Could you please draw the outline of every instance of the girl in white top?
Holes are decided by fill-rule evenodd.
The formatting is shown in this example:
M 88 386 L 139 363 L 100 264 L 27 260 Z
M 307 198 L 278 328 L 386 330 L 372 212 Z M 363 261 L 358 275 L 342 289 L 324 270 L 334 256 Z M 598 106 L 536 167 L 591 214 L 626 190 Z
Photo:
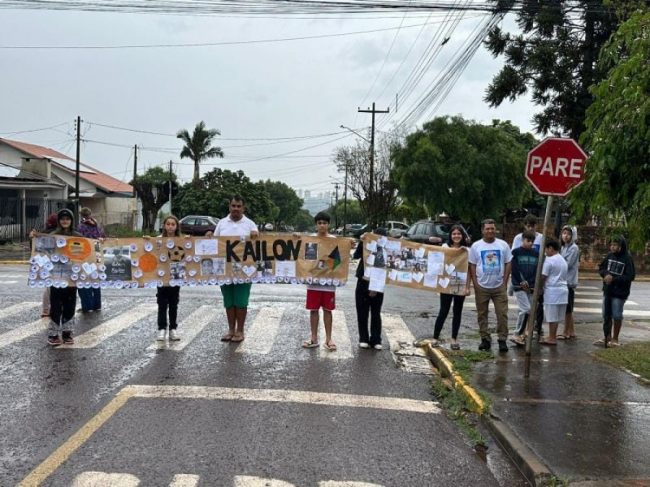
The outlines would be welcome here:
M 539 342 L 544 345 L 556 345 L 558 323 L 564 319 L 568 298 L 567 274 L 568 270 L 567 263 L 559 253 L 560 247 L 558 240 L 552 239 L 545 243 L 545 258 L 542 270 L 542 283 L 544 291 L 544 315 L 545 321 L 549 323 L 549 335 L 543 340 Z

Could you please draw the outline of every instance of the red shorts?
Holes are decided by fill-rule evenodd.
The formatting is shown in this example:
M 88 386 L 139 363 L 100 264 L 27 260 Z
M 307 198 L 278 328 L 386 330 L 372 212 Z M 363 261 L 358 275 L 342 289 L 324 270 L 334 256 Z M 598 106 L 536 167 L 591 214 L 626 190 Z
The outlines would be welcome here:
M 335 292 L 331 291 L 327 291 L 307 289 L 307 293 L 306 304 L 306 309 L 311 310 L 317 310 L 321 308 L 321 307 L 325 310 L 331 311 L 335 309 Z

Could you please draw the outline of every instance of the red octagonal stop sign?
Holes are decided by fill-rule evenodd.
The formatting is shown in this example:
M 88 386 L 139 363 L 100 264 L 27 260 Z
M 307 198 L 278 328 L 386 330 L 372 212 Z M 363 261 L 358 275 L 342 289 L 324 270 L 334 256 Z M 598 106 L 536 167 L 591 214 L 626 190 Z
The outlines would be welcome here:
M 584 181 L 585 167 L 587 156 L 581 148 L 572 138 L 547 138 L 530 151 L 527 158 L 525 176 L 537 191 L 542 195 L 565 196 L 575 187 Z

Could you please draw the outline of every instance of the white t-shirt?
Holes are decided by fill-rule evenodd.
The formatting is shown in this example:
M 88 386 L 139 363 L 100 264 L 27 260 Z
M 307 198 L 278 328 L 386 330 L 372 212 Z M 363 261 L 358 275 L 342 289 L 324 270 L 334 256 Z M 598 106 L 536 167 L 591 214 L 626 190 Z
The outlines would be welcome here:
M 243 215 L 241 219 L 237 221 L 233 221 L 229 214 L 227 217 L 220 219 L 215 228 L 214 232 L 214 236 L 220 237 L 221 236 L 244 237 L 249 237 L 252 231 L 257 232 L 258 230 L 256 224 L 250 219 Z
M 314 283 L 307 285 L 307 289 L 310 290 L 322 291 L 331 292 L 335 292 L 336 288 L 336 286 L 330 285 L 323 285 L 315 283 Z M 331 238 L 336 238 L 336 236 L 329 234 L 328 233 L 326 237 Z M 314 237 L 318 236 L 317 232 L 310 235 Z
M 476 277 L 479 285 L 484 288 L 489 289 L 494 289 L 503 285 L 504 281 L 505 265 L 511 262 L 512 258 L 512 254 L 509 246 L 503 239 L 496 239 L 489 244 L 482 239 L 472 244 L 469 254 L 469 263 L 476 265 Z
M 516 248 L 521 247 L 523 238 L 523 232 L 515 236 L 512 243 L 511 250 L 515 250 Z M 535 241 L 534 239 L 533 248 L 539 253 L 541 245 L 542 237 L 542 233 L 536 232 Z
M 568 296 L 567 277 L 568 267 L 564 258 L 559 253 L 555 255 L 546 257 L 542 269 L 542 273 L 546 278 L 544 289 L 544 304 L 568 304 Z

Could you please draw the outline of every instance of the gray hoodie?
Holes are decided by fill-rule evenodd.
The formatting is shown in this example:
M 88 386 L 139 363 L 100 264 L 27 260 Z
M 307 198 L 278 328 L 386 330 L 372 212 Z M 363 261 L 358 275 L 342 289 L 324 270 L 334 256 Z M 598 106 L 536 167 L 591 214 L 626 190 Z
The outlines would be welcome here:
M 567 281 L 568 287 L 573 288 L 577 287 L 578 283 L 578 274 L 580 250 L 576 243 L 574 242 L 575 238 L 575 233 L 572 227 L 567 225 L 562 228 L 562 231 L 567 230 L 571 233 L 571 240 L 566 243 L 562 242 L 560 253 L 567 263 L 568 268 L 567 275 Z

